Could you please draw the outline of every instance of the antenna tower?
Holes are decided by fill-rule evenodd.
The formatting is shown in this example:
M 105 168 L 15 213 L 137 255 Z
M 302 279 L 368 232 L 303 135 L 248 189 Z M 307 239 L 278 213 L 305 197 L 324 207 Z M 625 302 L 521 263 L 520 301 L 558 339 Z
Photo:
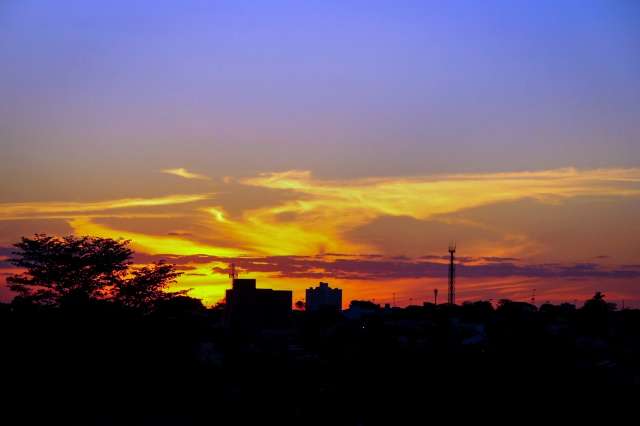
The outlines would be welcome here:
M 235 263 L 232 263 L 229 275 L 229 278 L 231 278 L 232 284 L 234 279 L 238 278 L 238 273 L 235 266 Z
M 455 287 L 455 263 L 456 242 L 451 242 L 448 250 L 450 254 L 449 276 L 448 287 L 448 301 L 447 299 L 448 304 L 455 304 L 455 298 L 456 294 Z

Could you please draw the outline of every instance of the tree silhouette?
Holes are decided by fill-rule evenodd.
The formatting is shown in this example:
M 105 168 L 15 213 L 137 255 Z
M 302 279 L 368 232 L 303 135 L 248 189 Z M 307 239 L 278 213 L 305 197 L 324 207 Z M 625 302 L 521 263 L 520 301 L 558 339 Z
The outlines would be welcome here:
M 176 282 L 176 278 L 183 273 L 175 271 L 175 265 L 159 262 L 154 264 L 135 269 L 131 273 L 131 277 L 118 282 L 115 287 L 115 300 L 129 307 L 145 311 L 152 310 L 159 302 L 179 296 L 183 296 L 190 290 L 184 290 L 176 292 L 165 292 L 168 286 Z
M 185 292 L 178 292 L 174 293 L 169 293 L 170 297 L 166 297 L 156 301 L 154 305 L 154 313 L 161 316 L 178 318 L 196 315 L 205 314 L 207 310 L 200 299 L 190 297 L 183 294 Z
M 611 312 L 616 310 L 616 304 L 605 301 L 605 295 L 599 291 L 597 291 L 592 298 L 586 301 L 583 307 L 583 310 L 595 314 Z
M 71 304 L 77 305 L 93 300 L 110 300 L 144 312 L 152 310 L 159 301 L 185 295 L 189 290 L 167 293 L 166 288 L 182 274 L 176 271 L 174 265 L 160 262 L 135 268 L 131 267 L 133 251 L 128 247 L 130 241 L 86 236 L 80 237 L 73 236 L 59 237 L 37 234 L 32 238 L 23 237 L 20 242 L 14 245 L 18 249 L 10 261 L 25 271 L 7 278 L 10 289 L 18 293 L 13 303 L 31 303 L 56 306 Z
M 60 238 L 37 233 L 33 238 L 23 237 L 20 242 L 14 245 L 17 249 L 10 262 L 20 268 L 24 268 L 25 272 L 13 275 L 7 278 L 10 289 L 18 293 L 17 299 L 49 305 L 57 305 L 69 300 L 86 300 L 103 298 L 111 288 L 122 281 L 128 272 L 132 250 L 128 247 L 129 241 L 85 236 L 81 237 L 69 236 Z

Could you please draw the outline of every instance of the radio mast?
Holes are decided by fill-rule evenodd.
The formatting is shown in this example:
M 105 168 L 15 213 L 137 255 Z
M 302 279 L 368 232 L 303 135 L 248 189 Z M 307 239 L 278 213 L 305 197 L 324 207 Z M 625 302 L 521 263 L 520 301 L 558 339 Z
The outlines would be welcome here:
M 448 304 L 455 304 L 456 291 L 455 288 L 455 265 L 454 260 L 455 262 L 456 242 L 451 242 L 448 250 L 450 254 L 449 276 L 448 287 L 448 301 L 447 299 Z

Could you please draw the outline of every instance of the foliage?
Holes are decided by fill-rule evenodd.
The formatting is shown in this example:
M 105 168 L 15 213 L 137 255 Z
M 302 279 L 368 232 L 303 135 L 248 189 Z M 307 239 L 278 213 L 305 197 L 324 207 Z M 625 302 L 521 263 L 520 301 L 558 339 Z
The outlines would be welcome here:
M 605 300 L 605 295 L 598 291 L 594 295 L 591 299 L 587 300 L 584 305 L 583 310 L 590 313 L 597 314 L 604 314 L 608 312 L 615 311 L 617 307 L 615 303 L 610 303 Z
M 93 299 L 105 297 L 109 289 L 123 280 L 127 273 L 133 251 L 128 246 L 129 241 L 85 236 L 83 237 L 67 236 L 62 238 L 37 234 L 32 238 L 23 237 L 20 242 L 14 245 L 19 250 L 13 253 L 15 257 L 10 260 L 14 265 L 26 271 L 9 277 L 7 281 L 11 289 L 19 294 L 19 298 L 43 304 L 58 304 L 67 298 L 82 299 Z
M 129 241 L 87 236 L 78 237 L 74 236 L 59 237 L 37 234 L 32 238 L 23 237 L 20 242 L 14 245 L 17 249 L 10 262 L 24 271 L 6 278 L 10 289 L 18 293 L 13 302 L 55 306 L 67 304 L 80 304 L 96 300 L 109 300 L 131 308 L 147 311 L 152 310 L 157 302 L 186 294 L 188 290 L 170 293 L 166 291 L 169 285 L 174 283 L 181 273 L 176 271 L 174 265 L 162 262 L 138 267 L 132 267 L 133 252 L 129 247 Z
M 184 290 L 176 292 L 165 292 L 168 286 L 176 282 L 176 278 L 180 276 L 180 272 L 175 271 L 174 265 L 161 262 L 141 267 L 132 271 L 130 278 L 123 280 L 116 284 L 115 293 L 115 300 L 126 306 L 136 309 L 149 310 L 153 308 L 158 302 L 178 296 L 184 296 L 189 290 Z

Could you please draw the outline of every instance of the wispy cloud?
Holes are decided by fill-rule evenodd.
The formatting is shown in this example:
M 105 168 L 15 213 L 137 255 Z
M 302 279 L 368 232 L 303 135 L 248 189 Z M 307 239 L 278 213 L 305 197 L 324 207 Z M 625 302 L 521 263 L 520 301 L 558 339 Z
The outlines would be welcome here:
M 244 184 L 265 188 L 287 190 L 300 195 L 301 199 L 291 200 L 274 207 L 258 209 L 251 212 L 251 227 L 264 229 L 266 235 L 290 235 L 289 241 L 306 243 L 304 247 L 315 249 L 315 253 L 324 251 L 375 252 L 379 248 L 348 237 L 349 232 L 383 217 L 407 217 L 417 220 L 440 220 L 447 215 L 469 209 L 527 199 L 540 203 L 558 205 L 568 200 L 580 197 L 640 197 L 640 168 L 581 170 L 569 168 L 528 172 L 440 175 L 409 177 L 392 177 L 345 180 L 331 180 L 317 179 L 308 171 L 296 170 L 278 173 L 270 173 L 242 180 Z M 503 229 L 496 229 L 497 233 L 519 249 L 505 251 L 497 244 L 481 247 L 485 255 L 507 257 L 537 250 L 535 241 L 529 241 L 526 234 L 508 233 Z M 467 223 L 468 227 L 489 230 L 483 223 Z M 295 254 L 310 254 L 299 249 Z
M 205 175 L 191 172 L 184 168 L 172 168 L 170 169 L 162 169 L 162 173 L 178 176 L 186 179 L 207 180 L 211 180 L 211 178 Z
M 446 278 L 448 273 L 448 263 L 444 260 L 437 262 L 424 260 L 420 258 L 396 257 L 381 257 L 372 259 L 367 255 L 284 256 L 270 256 L 258 257 L 248 256 L 232 257 L 210 256 L 201 254 L 181 256 L 166 254 L 152 255 L 138 254 L 135 260 L 139 262 L 149 262 L 161 259 L 180 265 L 216 264 L 211 271 L 226 276 L 231 262 L 247 274 L 266 273 L 277 278 L 332 279 L 353 280 L 382 280 L 432 278 Z M 457 271 L 460 278 L 492 278 L 515 277 L 544 278 L 594 278 L 635 279 L 640 278 L 640 271 L 621 265 L 607 267 L 591 263 L 537 264 L 492 258 L 488 261 L 484 258 L 467 257 L 464 261 L 458 263 Z M 435 259 L 440 256 L 433 255 L 428 257 Z
M 85 202 L 36 202 L 14 203 L 0 203 L 0 220 L 8 220 L 38 218 L 71 218 L 88 213 L 104 212 L 121 209 L 125 209 L 168 206 L 195 202 L 205 200 L 211 198 L 213 194 L 177 194 L 167 196 L 147 198 L 128 198 L 112 200 Z
M 527 257 L 534 253 L 547 253 L 548 242 L 531 235 L 531 227 L 549 226 L 545 232 L 553 232 L 553 221 L 528 224 L 511 229 L 498 223 L 486 223 L 485 218 L 473 219 L 459 218 L 452 214 L 474 208 L 529 199 L 532 206 L 521 206 L 515 213 L 521 217 L 528 209 L 541 205 L 561 206 L 573 198 L 604 197 L 622 199 L 637 198 L 640 194 L 640 169 L 612 169 L 590 170 L 560 169 L 535 172 L 427 176 L 406 178 L 377 178 L 335 181 L 314 178 L 309 171 L 293 171 L 267 174 L 244 180 L 229 191 L 244 191 L 248 188 L 268 190 L 271 203 L 263 201 L 235 215 L 228 214 L 225 201 L 193 205 L 189 214 L 189 223 L 197 224 L 199 232 L 191 235 L 171 235 L 173 241 L 166 241 L 167 233 L 190 229 L 187 225 L 168 229 L 160 235 L 150 235 L 142 229 L 128 232 L 91 221 L 87 216 L 71 222 L 75 232 L 120 235 L 145 242 L 145 247 L 158 246 L 152 252 L 157 253 L 180 239 L 186 243 L 174 245 L 176 254 L 199 253 L 224 255 L 222 248 L 249 255 L 314 255 L 320 253 L 365 253 L 414 256 L 431 248 L 424 245 L 430 241 L 436 243 L 455 232 L 465 237 L 465 254 L 489 257 Z M 393 245 L 388 231 L 398 232 L 409 243 Z M 403 221 L 380 221 L 384 218 L 408 218 Z M 215 246 L 208 247 L 208 237 L 215 237 Z M 606 251 L 607 247 L 594 247 L 598 254 Z M 287 198 L 276 197 L 282 192 L 294 195 Z M 236 199 L 247 195 L 242 192 L 233 192 Z M 175 207 L 168 206 L 164 212 L 175 212 Z M 635 259 L 624 260 L 632 264 Z
M 309 171 L 296 170 L 278 173 L 269 173 L 243 180 L 245 184 L 268 188 L 287 189 L 308 195 L 313 201 L 303 204 L 297 204 L 297 211 L 306 211 L 321 204 L 331 205 L 334 209 L 348 207 L 351 211 L 364 206 L 369 214 L 384 215 L 406 215 L 421 219 L 437 215 L 499 202 L 510 201 L 526 198 L 533 198 L 547 202 L 553 202 L 559 199 L 581 196 L 640 196 L 640 168 L 579 170 L 571 168 L 530 172 L 438 175 L 411 177 L 392 177 L 334 181 L 315 179 Z
M 87 202 L 33 202 L 0 204 L 0 224 L 15 228 L 12 220 L 31 219 L 46 220 L 63 219 L 73 234 L 130 238 L 137 252 L 148 255 L 197 256 L 188 260 L 199 269 L 189 272 L 206 275 L 183 277 L 179 285 L 198 285 L 202 295 L 226 283 L 226 275 L 221 271 L 231 259 L 237 259 L 237 265 L 274 283 L 327 277 L 336 280 L 377 282 L 421 279 L 425 277 L 441 280 L 447 275 L 440 252 L 453 237 L 459 241 L 460 276 L 472 279 L 506 279 L 512 276 L 524 276 L 542 280 L 599 279 L 638 280 L 638 268 L 613 265 L 613 261 L 628 265 L 638 265 L 635 242 L 640 230 L 633 214 L 640 205 L 640 168 L 588 170 L 565 169 L 530 172 L 394 177 L 341 180 L 318 179 L 306 170 L 266 174 L 219 185 L 217 192 L 144 198 L 127 198 Z M 197 175 L 181 168 L 164 172 L 190 179 Z M 13 234 L 0 242 L 10 244 L 16 238 Z

